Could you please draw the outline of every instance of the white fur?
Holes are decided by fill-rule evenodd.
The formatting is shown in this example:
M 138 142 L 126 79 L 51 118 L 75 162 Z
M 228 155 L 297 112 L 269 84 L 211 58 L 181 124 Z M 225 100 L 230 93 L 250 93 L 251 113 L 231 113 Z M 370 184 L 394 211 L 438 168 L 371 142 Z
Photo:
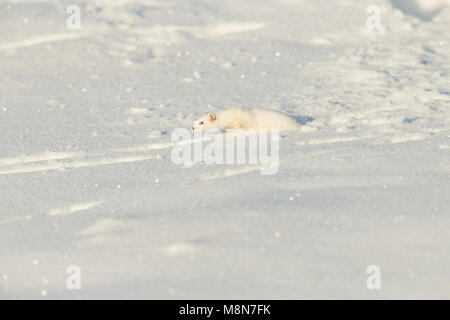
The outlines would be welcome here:
M 252 109 L 240 107 L 230 107 L 230 108 L 213 113 L 207 113 L 195 122 L 193 128 L 195 130 L 205 130 L 214 129 L 218 130 L 233 129 L 240 129 L 244 130 L 253 129 L 257 131 L 260 130 L 268 130 L 273 129 L 282 131 L 291 130 L 300 130 L 300 125 L 296 121 L 283 113 L 267 109 Z

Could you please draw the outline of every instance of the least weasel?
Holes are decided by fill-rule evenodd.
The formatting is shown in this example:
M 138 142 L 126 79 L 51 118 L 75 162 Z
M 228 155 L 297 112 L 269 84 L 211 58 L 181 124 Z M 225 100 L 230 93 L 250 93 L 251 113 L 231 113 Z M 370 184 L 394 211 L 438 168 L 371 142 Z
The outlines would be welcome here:
M 213 113 L 206 113 L 194 123 L 193 130 L 207 130 L 214 129 L 218 130 L 233 129 L 239 129 L 244 130 L 253 129 L 257 131 L 260 130 L 271 130 L 271 129 L 283 131 L 290 130 L 299 130 L 301 126 L 292 118 L 280 112 L 267 109 L 252 109 L 240 107 L 230 107 L 230 108 Z

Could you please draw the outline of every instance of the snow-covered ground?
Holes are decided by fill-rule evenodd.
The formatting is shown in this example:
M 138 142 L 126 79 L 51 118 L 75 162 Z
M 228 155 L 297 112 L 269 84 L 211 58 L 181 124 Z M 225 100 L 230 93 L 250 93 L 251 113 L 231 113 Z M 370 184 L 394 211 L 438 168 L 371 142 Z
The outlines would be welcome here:
M 236 298 L 302 299 L 307 298 L 450 298 L 450 10 L 445 1 L 421 1 L 381 0 L 213 0 L 95 0 L 88 1 L 0 0 L 0 298 L 84 299 L 89 298 Z M 279 174 L 266 176 L 250 165 L 175 165 L 171 160 L 171 133 L 177 128 L 190 128 L 197 116 L 232 105 L 268 108 L 288 113 L 304 124 L 302 132 L 281 134 Z M 381 290 L 368 290 L 366 268 L 375 264 L 381 269 Z M 66 285 L 68 265 L 81 267 L 81 290 L 69 290 Z M 81 7 L 81 29 L 67 29 L 68 5 Z M 379 8 L 381 23 L 372 28 Z

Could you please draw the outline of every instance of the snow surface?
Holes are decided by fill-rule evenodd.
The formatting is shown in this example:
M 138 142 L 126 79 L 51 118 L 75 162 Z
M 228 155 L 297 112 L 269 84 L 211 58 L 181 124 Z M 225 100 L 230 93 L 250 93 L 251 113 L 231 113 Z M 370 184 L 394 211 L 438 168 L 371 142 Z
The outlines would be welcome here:
M 91 298 L 235 298 L 301 299 L 306 298 L 450 298 L 450 9 L 442 0 L 433 7 L 388 0 L 277 0 L 179 0 L 62 1 L 0 0 L 0 298 L 82 299 Z M 262 177 L 258 169 L 249 165 L 204 165 L 177 166 L 171 160 L 171 133 L 178 127 L 190 128 L 193 120 L 206 111 L 221 109 L 231 105 L 274 109 L 298 118 L 304 125 L 302 132 L 283 134 L 280 143 L 280 173 Z M 66 269 L 71 265 L 80 265 L 82 290 L 68 290 Z M 381 266 L 382 290 L 367 290 L 368 265 Z M 67 30 L 67 5 L 81 6 L 81 29 Z M 381 8 L 381 28 L 373 31 L 367 27 L 367 6 L 376 5 Z

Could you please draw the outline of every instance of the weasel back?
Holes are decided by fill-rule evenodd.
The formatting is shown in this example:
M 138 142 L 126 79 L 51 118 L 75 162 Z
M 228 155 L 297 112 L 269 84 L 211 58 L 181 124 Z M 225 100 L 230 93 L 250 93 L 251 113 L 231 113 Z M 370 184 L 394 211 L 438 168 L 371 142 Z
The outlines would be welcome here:
M 276 129 L 281 131 L 292 130 L 299 130 L 300 126 L 294 119 L 280 112 L 272 110 L 266 109 L 253 109 L 252 112 L 254 116 L 254 122 L 252 127 L 256 130 L 265 130 Z
M 268 109 L 251 109 L 245 108 L 233 107 L 226 110 L 230 110 L 231 115 L 239 118 L 239 129 L 269 130 L 272 129 L 283 131 L 290 130 L 299 130 L 301 127 L 294 119 L 280 112 Z

